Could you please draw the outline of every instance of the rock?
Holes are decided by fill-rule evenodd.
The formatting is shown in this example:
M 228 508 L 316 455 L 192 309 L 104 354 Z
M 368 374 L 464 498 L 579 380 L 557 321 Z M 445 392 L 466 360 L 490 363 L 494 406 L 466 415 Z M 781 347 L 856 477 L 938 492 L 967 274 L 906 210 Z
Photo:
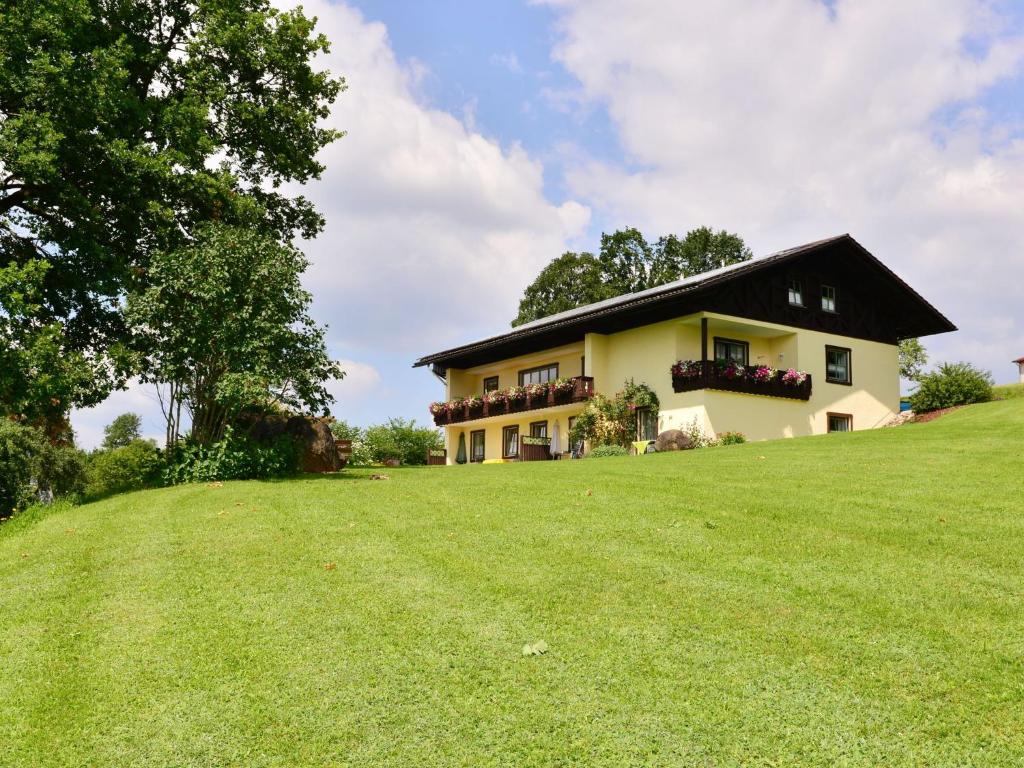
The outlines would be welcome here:
M 915 413 L 909 410 L 907 411 L 903 411 L 897 414 L 884 425 L 888 427 L 899 426 L 904 424 L 913 422 L 915 419 Z
M 658 435 L 655 441 L 656 452 L 693 449 L 695 446 L 693 440 L 685 433 L 677 429 L 671 429 L 663 432 Z
M 285 435 L 290 436 L 296 440 L 300 447 L 299 470 L 306 473 L 321 473 L 339 471 L 343 465 L 327 420 L 303 416 L 262 415 L 256 417 L 247 425 L 248 435 L 258 442 L 270 442 Z

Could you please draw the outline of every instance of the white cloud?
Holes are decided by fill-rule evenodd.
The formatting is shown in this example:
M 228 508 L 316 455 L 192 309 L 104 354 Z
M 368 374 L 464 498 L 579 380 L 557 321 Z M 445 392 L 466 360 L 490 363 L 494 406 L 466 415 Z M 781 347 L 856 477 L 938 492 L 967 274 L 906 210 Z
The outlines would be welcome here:
M 589 209 L 573 201 L 554 206 L 544 196 L 541 164 L 516 145 L 505 147 L 472 129 L 472 103 L 467 105 L 468 122 L 420 103 L 414 86 L 423 73 L 395 60 L 384 25 L 365 21 L 357 10 L 322 1 L 302 4 L 308 14 L 318 16 L 318 29 L 330 38 L 333 50 L 319 64 L 346 77 L 349 87 L 339 98 L 328 122 L 349 132 L 321 154 L 327 170 L 322 181 L 303 191 L 319 205 L 328 226 L 319 238 L 303 247 L 313 260 L 307 282 L 315 294 L 317 316 L 328 321 L 347 349 L 384 348 L 412 356 L 476 335 L 480 328 L 507 328 L 525 284 L 589 222 Z
M 960 325 L 961 333 L 927 342 L 942 356 L 967 358 L 994 369 L 1001 380 L 1012 376 L 1007 361 L 1024 353 L 1024 327 L 1018 296 L 1006 287 L 1024 285 L 1024 219 L 1020 214 L 1024 176 L 1024 146 L 1019 127 L 995 123 L 978 102 L 987 87 L 1022 72 L 1024 40 L 1005 31 L 994 4 L 969 0 L 840 0 L 833 6 L 801 0 L 754 3 L 732 0 L 710 3 L 621 3 L 611 0 L 557 1 L 561 38 L 554 54 L 580 82 L 579 93 L 560 98 L 606 109 L 617 129 L 624 154 L 621 164 L 592 159 L 573 164 L 567 179 L 575 195 L 597 209 L 612 227 L 632 223 L 656 235 L 707 223 L 741 232 L 758 254 L 847 230 L 901 274 Z
M 132 381 L 126 390 L 113 392 L 103 403 L 88 409 L 77 409 L 72 411 L 71 418 L 75 431 L 76 443 L 81 448 L 90 449 L 98 447 L 103 439 L 103 428 L 111 423 L 118 415 L 128 412 L 139 414 L 142 418 L 142 437 L 154 439 L 162 446 L 164 442 L 164 427 L 154 387 L 140 384 L 136 381 Z
M 344 378 L 333 382 L 329 386 L 330 391 L 336 398 L 338 402 L 348 405 L 376 392 L 381 382 L 381 373 L 371 364 L 350 360 L 342 359 L 338 361 L 345 374 Z
M 515 52 L 510 52 L 501 54 L 496 53 L 491 56 L 490 60 L 492 64 L 503 68 L 514 74 L 521 74 L 523 69 Z

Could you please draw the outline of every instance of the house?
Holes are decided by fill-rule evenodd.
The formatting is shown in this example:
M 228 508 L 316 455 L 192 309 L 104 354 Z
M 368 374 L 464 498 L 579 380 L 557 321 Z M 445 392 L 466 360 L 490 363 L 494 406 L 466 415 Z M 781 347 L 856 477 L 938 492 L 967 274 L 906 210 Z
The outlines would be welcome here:
M 1024 357 L 1016 359 L 1013 362 L 1018 365 L 1020 381 L 1021 384 L 1024 384 Z
M 637 411 L 637 440 L 653 439 L 660 431 L 696 423 L 708 434 L 738 431 L 755 440 L 873 428 L 884 425 L 899 411 L 900 391 L 897 347 L 899 340 L 957 330 L 951 322 L 849 235 L 841 235 L 539 319 L 502 334 L 422 357 L 413 366 L 428 366 L 446 385 L 446 402 L 432 405 L 436 425 L 443 426 L 450 463 L 463 435 L 470 460 L 547 458 L 547 444 L 558 424 L 558 451 L 569 451 L 567 430 L 595 392 L 613 395 L 628 380 L 647 384 L 659 396 L 659 412 Z

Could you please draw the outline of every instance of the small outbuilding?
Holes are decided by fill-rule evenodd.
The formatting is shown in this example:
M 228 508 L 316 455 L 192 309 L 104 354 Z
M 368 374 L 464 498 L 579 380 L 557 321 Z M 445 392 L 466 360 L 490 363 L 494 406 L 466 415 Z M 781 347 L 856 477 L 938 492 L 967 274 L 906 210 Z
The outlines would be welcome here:
M 1020 383 L 1024 384 L 1024 356 L 1013 361 L 1014 363 L 1018 365 L 1019 371 Z

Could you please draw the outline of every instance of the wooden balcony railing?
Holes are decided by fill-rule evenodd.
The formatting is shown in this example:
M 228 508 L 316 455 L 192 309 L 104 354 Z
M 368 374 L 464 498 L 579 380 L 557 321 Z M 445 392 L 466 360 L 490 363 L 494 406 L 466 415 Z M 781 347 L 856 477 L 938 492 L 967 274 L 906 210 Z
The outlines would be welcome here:
M 810 374 L 806 374 L 804 381 L 798 384 L 783 383 L 782 378 L 784 372 L 780 371 L 771 381 L 756 381 L 747 376 L 730 376 L 714 361 L 706 360 L 701 363 L 699 371 L 692 375 L 684 376 L 672 374 L 673 390 L 678 393 L 703 389 L 710 389 L 756 395 L 802 400 L 809 400 L 812 390 L 812 380 Z
M 585 401 L 591 399 L 594 394 L 593 377 L 578 376 L 572 379 L 573 385 L 572 389 L 560 392 L 550 391 L 541 396 L 525 397 L 518 400 L 509 400 L 496 403 L 481 403 L 474 407 L 464 406 L 458 411 L 441 413 L 434 416 L 434 422 L 437 427 L 501 415 L 505 415 Z

